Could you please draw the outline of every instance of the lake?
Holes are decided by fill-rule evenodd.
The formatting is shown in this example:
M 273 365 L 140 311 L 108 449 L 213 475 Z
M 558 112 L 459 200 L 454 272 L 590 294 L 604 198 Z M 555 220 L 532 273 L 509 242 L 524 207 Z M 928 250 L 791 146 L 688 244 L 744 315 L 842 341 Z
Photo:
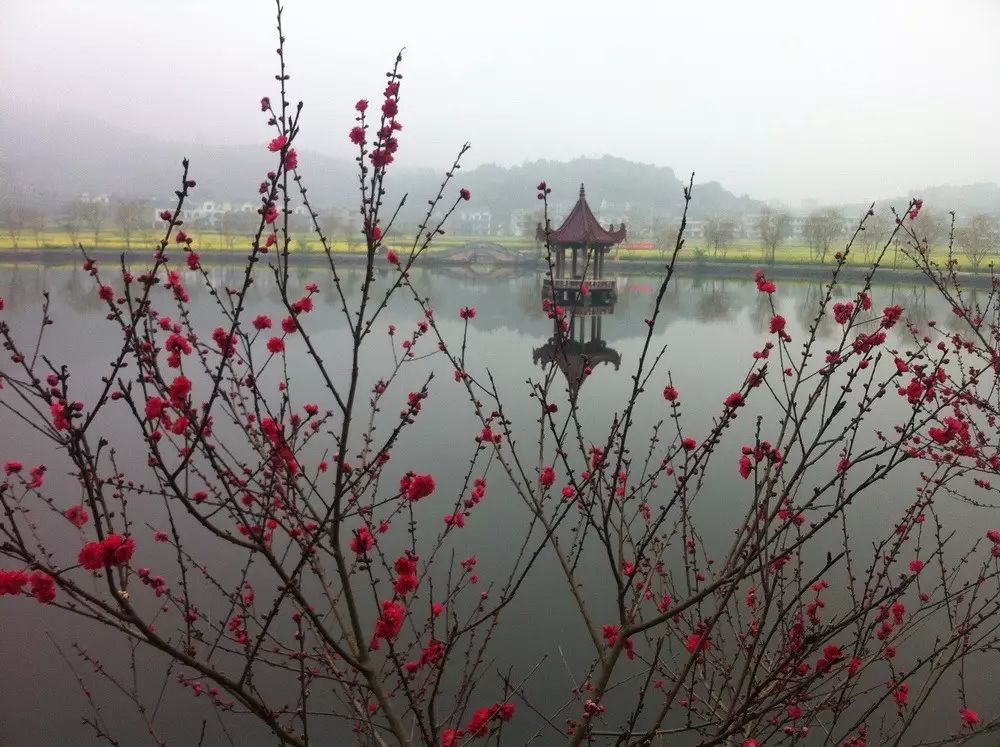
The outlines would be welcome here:
M 0 598 L 0 659 L 5 681 L 0 707 L 1 743 L 16 745 L 97 743 L 80 719 L 90 711 L 77 683 L 44 631 L 50 633 L 96 694 L 123 745 L 136 744 L 143 732 L 130 705 L 73 653 L 74 640 L 112 668 L 128 661 L 113 637 L 72 616 L 43 608 L 31 600 Z M 692 432 L 706 432 L 725 395 L 739 388 L 754 353 L 767 340 L 771 311 L 748 271 L 744 279 L 678 277 L 668 290 L 653 345 L 667 344 L 663 366 L 640 410 L 637 428 L 643 434 L 668 413 L 660 395 L 668 369 L 683 397 L 685 423 Z M 491 371 L 520 445 L 531 453 L 538 407 L 527 382 L 542 377 L 553 324 L 541 310 L 541 275 L 508 266 L 416 269 L 413 280 L 421 294 L 430 297 L 443 335 L 456 345 L 462 334 L 461 306 L 474 306 L 478 312 L 470 324 L 468 354 L 475 376 Z M 87 274 L 80 268 L 0 265 L 0 293 L 8 302 L 4 317 L 21 340 L 37 334 L 42 291 L 50 292 L 53 325 L 46 333 L 45 351 L 73 370 L 74 397 L 85 401 L 95 390 L 120 340 Z M 592 655 L 553 562 L 534 570 L 503 620 L 491 650 L 498 663 L 486 672 L 493 678 L 501 664 L 527 680 L 526 690 L 559 721 L 574 711 L 557 712 Z M 454 382 L 445 360 L 425 338 L 404 370 L 409 387 L 393 394 L 384 408 L 390 414 L 429 373 L 435 373 L 421 419 L 393 451 L 394 473 L 433 471 L 440 487 L 418 507 L 430 517 L 447 514 L 467 472 L 479 429 L 462 387 Z M 614 312 L 584 320 L 581 331 L 595 356 L 592 373 L 579 386 L 583 432 L 596 442 L 603 442 L 617 406 L 627 398 L 659 280 L 654 275 L 621 275 Z M 476 552 L 483 570 L 508 565 L 528 522 L 525 508 L 505 486 L 501 471 L 490 471 L 488 497 L 467 520 L 457 552 Z M 347 336 L 328 274 L 320 267 L 293 268 L 292 283 L 299 290 L 312 280 L 320 285 L 317 307 L 306 320 L 314 342 L 337 374 L 349 371 Z M 697 508 L 704 545 L 726 548 L 749 488 L 735 472 L 715 464 L 716 475 Z M 903 471 L 900 478 L 872 489 L 852 512 L 852 540 L 860 551 L 891 528 L 896 509 L 912 499 L 916 475 Z M 51 464 L 46 486 L 70 503 L 79 501 L 79 486 L 57 465 L 48 448 L 5 412 L 0 417 L 0 458 Z M 412 300 L 400 296 L 392 301 L 363 363 L 371 373 L 370 386 L 387 370 L 422 315 Z M 194 702 L 189 692 L 169 684 L 159 714 L 170 726 L 171 744 L 195 744 L 203 717 L 218 728 L 204 701 Z M 950 311 L 928 286 L 879 284 L 873 290 L 875 308 L 899 303 L 916 323 L 949 318 Z M 774 300 L 794 339 L 801 340 L 824 292 L 822 283 L 784 280 Z M 316 402 L 322 411 L 332 405 L 299 340 L 288 346 L 289 372 L 301 402 Z M 170 551 L 150 540 L 159 511 L 134 500 L 129 508 L 140 527 L 137 560 L 144 565 L 170 564 Z M 104 426 L 122 464 L 143 464 L 145 452 L 127 421 L 108 420 Z M 521 744 L 538 732 L 533 745 L 558 742 L 528 708 L 520 707 L 504 743 Z M 741 443 L 752 439 L 757 411 L 752 401 L 716 457 L 724 465 L 735 465 Z M 220 316 L 214 300 L 189 273 L 192 313 L 206 338 Z M 263 271 L 250 296 L 250 314 L 284 315 L 273 279 Z M 979 533 L 987 516 L 957 502 L 946 509 L 957 530 L 965 534 Z M 273 744 L 247 720 L 229 719 L 229 731 L 234 743 Z M 223 575 L 231 571 L 206 538 L 193 535 L 187 547 Z M 154 702 L 162 681 L 160 660 L 142 655 L 138 669 Z M 238 285 L 243 268 L 218 264 L 208 269 L 218 286 Z M 891 402 L 873 418 L 865 433 L 892 428 L 901 410 Z M 344 286 L 356 297 L 363 276 L 358 267 L 343 269 Z M 584 568 L 600 589 L 600 558 L 584 556 Z M 910 340 L 904 325 L 891 329 L 888 346 L 904 346 Z M 818 335 L 832 345 L 839 329 L 828 316 Z M 319 728 L 335 740 L 348 727 L 334 721 Z M 943 713 L 954 720 L 955 696 L 949 691 Z M 846 299 L 858 291 L 851 283 L 837 291 Z M 392 323 L 400 330 L 392 339 L 384 330 Z M 557 403 L 567 404 L 562 381 Z

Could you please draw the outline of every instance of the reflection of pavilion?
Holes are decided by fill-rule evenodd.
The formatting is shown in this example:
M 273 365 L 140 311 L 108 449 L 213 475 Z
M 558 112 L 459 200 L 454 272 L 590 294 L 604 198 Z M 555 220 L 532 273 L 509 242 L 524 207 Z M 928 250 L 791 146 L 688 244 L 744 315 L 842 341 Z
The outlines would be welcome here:
M 540 224 L 537 230 L 538 241 L 548 240 L 553 256 L 552 279 L 546 276 L 543 289 L 544 296 L 559 304 L 576 300 L 583 282 L 590 290 L 579 299 L 581 303 L 599 305 L 613 303 L 616 295 L 616 280 L 604 276 L 605 257 L 612 247 L 625 239 L 626 233 L 624 223 L 616 230 L 612 224 L 607 230 L 603 228 L 593 214 L 586 200 L 584 187 L 581 183 L 578 201 L 559 228 L 546 233 Z M 570 260 L 565 254 L 570 250 Z
M 553 320 L 553 335 L 543 346 L 533 349 L 533 362 L 544 367 L 555 363 L 566 377 L 571 399 L 575 400 L 582 384 L 588 373 L 600 363 L 612 363 L 617 372 L 621 363 L 621 353 L 609 347 L 603 338 L 602 329 L 603 316 L 614 313 L 614 305 L 567 308 L 568 329 L 561 333 L 559 320 Z

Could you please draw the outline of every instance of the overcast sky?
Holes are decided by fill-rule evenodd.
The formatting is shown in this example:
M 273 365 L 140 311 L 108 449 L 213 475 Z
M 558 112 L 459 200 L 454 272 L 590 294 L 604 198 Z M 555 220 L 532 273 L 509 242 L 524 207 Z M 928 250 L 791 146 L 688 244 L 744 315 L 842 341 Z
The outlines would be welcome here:
M 406 47 L 400 120 L 405 123 L 399 162 L 444 167 L 461 142 L 471 141 L 470 165 L 609 154 L 664 165 L 760 198 L 858 200 L 894 195 L 931 184 L 1000 180 L 1000 0 L 718 0 L 598 3 L 563 0 L 484 2 L 287 0 L 286 20 L 292 96 L 306 102 L 302 146 L 351 157 L 347 136 L 355 99 L 380 95 L 384 72 L 399 47 Z M 92 113 L 113 124 L 174 140 L 214 143 L 266 141 L 268 135 L 256 103 L 275 86 L 273 3 L 261 0 L 3 0 L 0 63 L 7 107 L 40 104 Z

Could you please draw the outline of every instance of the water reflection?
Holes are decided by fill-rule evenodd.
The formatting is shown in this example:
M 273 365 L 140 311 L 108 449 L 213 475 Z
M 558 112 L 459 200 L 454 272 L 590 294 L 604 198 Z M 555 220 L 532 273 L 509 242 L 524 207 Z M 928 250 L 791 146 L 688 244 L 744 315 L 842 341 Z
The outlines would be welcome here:
M 532 362 L 545 368 L 554 364 L 561 370 L 566 379 L 571 399 L 576 401 L 581 385 L 599 364 L 612 364 L 616 372 L 620 369 L 622 354 L 609 346 L 603 338 L 603 317 L 614 313 L 614 304 L 606 306 L 577 307 L 567 311 L 571 314 L 568 328 L 564 333 L 558 320 L 553 319 L 553 334 L 541 347 L 533 348 Z

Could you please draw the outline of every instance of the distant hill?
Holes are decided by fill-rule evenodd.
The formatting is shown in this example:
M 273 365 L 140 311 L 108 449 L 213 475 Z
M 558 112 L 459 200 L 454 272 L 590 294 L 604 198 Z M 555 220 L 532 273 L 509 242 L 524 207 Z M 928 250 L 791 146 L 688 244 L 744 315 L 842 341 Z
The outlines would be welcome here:
M 993 183 L 979 183 L 959 186 L 949 185 L 933 186 L 913 191 L 913 196 L 922 198 L 928 206 L 943 212 L 954 210 L 960 219 L 976 213 L 1000 214 L 1000 185 Z
M 266 150 L 252 145 L 215 146 L 162 141 L 110 125 L 95 118 L 64 112 L 22 109 L 0 116 L 0 179 L 43 202 L 58 204 L 86 193 L 162 201 L 168 199 L 177 184 L 181 158 L 191 158 L 192 173 L 199 183 L 197 198 L 243 202 L 255 199 L 255 186 L 272 163 Z M 538 209 L 534 186 L 544 178 L 553 189 L 554 217 L 575 199 L 580 183 L 586 183 L 593 207 L 604 217 L 650 224 L 666 215 L 677 213 L 682 205 L 682 183 L 670 168 L 607 156 L 596 158 L 579 158 L 566 162 L 538 160 L 511 167 L 484 165 L 461 172 L 460 183 L 473 191 L 474 199 L 468 210 L 490 210 L 494 224 L 507 224 L 513 212 L 530 213 Z M 300 159 L 312 199 L 317 207 L 352 207 L 357 199 L 354 163 L 303 150 Z M 392 173 L 390 197 L 407 192 L 412 196 L 402 218 L 412 222 L 425 207 L 424 197 L 435 193 L 442 174 L 430 169 L 401 168 Z M 760 203 L 731 194 L 715 181 L 696 186 L 692 218 L 715 212 L 740 213 L 755 209 Z

